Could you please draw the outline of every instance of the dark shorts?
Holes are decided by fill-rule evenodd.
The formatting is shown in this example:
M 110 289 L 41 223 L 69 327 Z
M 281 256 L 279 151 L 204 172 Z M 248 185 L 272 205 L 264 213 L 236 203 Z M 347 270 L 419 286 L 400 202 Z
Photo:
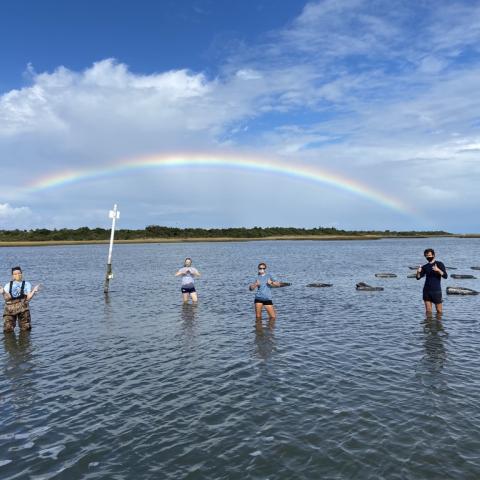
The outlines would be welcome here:
M 183 287 L 181 288 L 181 292 L 185 294 L 186 293 L 188 294 L 196 292 L 195 287 L 191 286 L 193 287 Z
M 423 300 L 426 301 L 436 304 L 441 304 L 442 302 L 442 292 L 440 291 L 425 291 L 424 289 L 423 294 Z
M 272 300 L 259 299 L 255 299 L 254 302 L 255 304 L 259 303 L 265 305 L 273 305 L 273 304 Z

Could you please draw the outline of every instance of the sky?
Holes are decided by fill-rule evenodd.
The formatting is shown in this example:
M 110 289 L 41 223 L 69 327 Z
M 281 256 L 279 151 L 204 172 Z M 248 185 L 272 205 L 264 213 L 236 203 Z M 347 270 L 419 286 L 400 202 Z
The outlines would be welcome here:
M 298 227 L 332 226 L 340 229 L 441 230 L 462 233 L 480 232 L 480 2 L 467 1 L 255 0 L 155 0 L 118 1 L 1 0 L 0 11 L 0 229 L 109 227 L 108 212 L 116 202 L 121 213 L 119 228 L 144 228 L 147 224 L 181 227 L 293 226 Z

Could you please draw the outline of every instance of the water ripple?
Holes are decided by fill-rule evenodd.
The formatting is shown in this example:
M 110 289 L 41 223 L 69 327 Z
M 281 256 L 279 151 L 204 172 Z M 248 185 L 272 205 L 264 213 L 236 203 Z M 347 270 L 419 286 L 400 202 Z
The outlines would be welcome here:
M 44 292 L 32 303 L 34 331 L 3 338 L 1 355 L 0 400 L 0 475 L 2 479 L 70 479 L 289 479 L 346 478 L 398 479 L 479 478 L 480 358 L 477 352 L 480 327 L 475 313 L 479 310 L 480 298 L 446 298 L 444 320 L 423 318 L 420 283 L 406 277 L 408 264 L 416 263 L 425 246 L 423 240 L 373 242 L 252 242 L 240 244 L 123 245 L 115 247 L 115 278 L 108 299 L 101 294 L 105 246 L 32 248 L 22 264 L 34 279 L 46 284 Z M 246 287 L 260 258 L 292 287 L 274 290 L 278 318 L 274 324 L 253 322 L 253 297 Z M 178 282 L 172 274 L 186 255 L 192 256 L 203 275 L 198 284 L 200 304 L 181 306 Z M 435 246 L 448 264 L 461 265 L 480 255 L 479 240 L 435 239 Z M 354 286 L 358 280 L 384 285 L 385 292 L 356 292 Z M 53 261 L 76 285 L 59 285 L 49 266 Z M 335 284 L 329 289 L 306 289 L 305 284 L 322 281 Z M 17 249 L 3 249 L 5 264 L 15 263 Z M 375 271 L 397 272 L 396 279 L 374 279 Z M 142 264 L 142 279 L 135 277 Z

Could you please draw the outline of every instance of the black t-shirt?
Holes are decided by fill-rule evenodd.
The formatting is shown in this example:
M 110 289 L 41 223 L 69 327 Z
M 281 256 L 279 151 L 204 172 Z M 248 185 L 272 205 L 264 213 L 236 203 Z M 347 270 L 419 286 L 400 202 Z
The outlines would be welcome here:
M 417 280 L 424 276 L 426 277 L 424 286 L 424 290 L 431 292 L 441 291 L 441 279 L 442 277 L 446 279 L 448 277 L 445 265 L 439 261 L 434 261 L 436 262 L 426 264 L 422 266 L 422 270 L 419 276 L 417 272 Z M 436 265 L 443 273 L 441 275 L 433 270 L 433 265 Z

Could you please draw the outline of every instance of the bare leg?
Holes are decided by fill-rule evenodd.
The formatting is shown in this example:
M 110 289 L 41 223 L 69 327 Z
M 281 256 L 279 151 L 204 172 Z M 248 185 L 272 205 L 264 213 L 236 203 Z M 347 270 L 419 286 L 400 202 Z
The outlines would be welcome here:
M 432 303 L 429 301 L 425 301 L 425 309 L 427 317 L 432 315 Z
M 256 318 L 257 320 L 261 320 L 262 318 L 262 312 L 263 304 L 261 303 L 255 303 L 255 308 Z
M 269 317 L 270 322 L 271 321 L 274 321 L 276 318 L 276 313 L 273 305 L 265 305 L 265 308 Z
M 188 303 L 189 299 L 189 294 L 187 293 L 182 293 L 183 301 L 183 303 Z
M 192 292 L 190 295 L 192 299 L 193 304 L 194 303 L 197 303 L 198 299 L 198 296 L 196 292 Z
M 435 304 L 437 316 L 441 316 L 443 312 L 443 304 L 441 303 L 437 304 Z

